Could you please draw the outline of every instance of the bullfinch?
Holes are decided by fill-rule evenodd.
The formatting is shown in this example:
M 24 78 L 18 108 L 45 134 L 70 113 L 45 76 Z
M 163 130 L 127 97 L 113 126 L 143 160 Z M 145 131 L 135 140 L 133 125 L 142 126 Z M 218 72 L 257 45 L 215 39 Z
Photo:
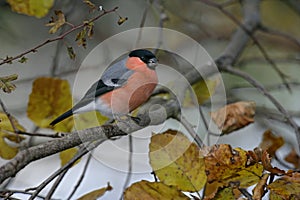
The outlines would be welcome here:
M 126 115 L 148 100 L 156 86 L 158 81 L 157 75 L 155 69 L 158 63 L 157 59 L 153 53 L 144 49 L 137 49 L 139 50 L 134 50 L 129 53 L 128 57 L 112 65 L 104 71 L 99 81 L 95 82 L 88 90 L 81 100 L 70 109 L 58 117 L 49 124 L 52 126 L 69 117 L 74 114 L 95 110 L 99 111 L 102 115 L 106 116 L 112 119 Z

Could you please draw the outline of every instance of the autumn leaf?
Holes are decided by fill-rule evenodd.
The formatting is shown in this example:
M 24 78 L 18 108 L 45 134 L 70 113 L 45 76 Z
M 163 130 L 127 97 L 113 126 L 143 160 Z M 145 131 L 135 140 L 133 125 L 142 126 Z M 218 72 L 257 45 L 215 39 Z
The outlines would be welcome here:
M 204 103 L 205 101 L 209 100 L 211 96 L 215 93 L 215 90 L 218 84 L 219 84 L 219 80 L 202 80 L 192 85 L 193 92 L 194 92 L 197 98 L 197 100 L 200 105 Z M 188 106 L 193 104 L 191 97 L 190 90 L 187 90 L 183 104 L 184 106 Z
M 8 93 L 9 93 L 13 91 L 14 89 L 15 91 L 16 86 L 11 82 L 15 80 L 19 77 L 18 76 L 17 74 L 12 74 L 12 75 L 1 77 L 0 78 L 0 89 L 4 90 L 2 91 Z
M 75 148 L 72 148 L 65 150 L 61 152 L 60 153 L 61 166 L 63 166 L 69 162 L 77 153 L 78 152 L 78 148 L 77 147 L 73 147 Z M 80 159 L 76 161 L 73 165 L 73 166 L 80 162 Z
M 289 176 L 284 176 L 276 180 L 272 183 L 267 186 L 267 187 L 270 191 L 270 200 L 275 200 L 296 199 L 300 199 L 300 173 L 296 172 L 295 172 Z
M 75 52 L 74 51 L 73 47 L 67 47 L 67 51 L 69 56 L 71 60 L 75 60 L 76 56 Z
M 29 97 L 27 112 L 28 117 L 34 122 L 37 126 L 45 128 L 53 128 L 49 126 L 50 122 L 63 113 L 72 107 L 72 100 L 70 88 L 68 81 L 55 78 L 43 77 L 41 78 L 37 78 L 33 83 L 32 91 Z M 54 130 L 62 132 L 71 132 L 73 125 L 73 119 L 74 118 L 70 117 L 55 125 Z
M 265 150 L 263 150 L 261 161 L 262 161 L 262 166 L 263 164 L 264 169 L 272 173 L 273 174 L 280 175 L 285 174 L 285 171 L 280 169 L 276 167 L 273 167 L 271 164 L 271 157 L 267 151 Z
M 199 191 L 204 185 L 206 181 L 206 177 L 204 169 L 204 163 L 203 158 L 200 153 L 198 146 L 194 143 L 192 143 L 181 133 L 173 130 L 169 130 L 161 134 L 156 134 L 151 137 L 150 150 L 149 156 L 150 158 L 150 163 L 155 173 L 161 181 L 167 185 L 174 186 L 181 190 L 186 191 Z
M 154 200 L 163 200 L 168 199 L 185 200 L 190 199 L 186 196 L 180 191 L 176 189 L 176 187 L 165 185 L 164 183 L 158 182 L 149 182 L 145 180 L 143 180 L 133 184 L 128 188 L 125 190 L 124 195 L 124 200 L 137 200 L 141 199 Z
M 230 200 L 235 199 L 234 193 L 233 192 L 233 188 L 231 187 L 225 187 L 218 191 L 213 199 L 216 200 Z
M 117 21 L 118 25 L 121 25 L 128 20 L 128 17 L 119 17 L 118 22 Z
M 94 11 L 98 8 L 97 7 L 95 4 L 88 0 L 83 0 L 84 3 L 90 8 L 90 12 Z
M 253 118 L 255 114 L 255 102 L 251 101 L 241 101 L 231 104 L 230 104 L 216 111 L 210 113 L 212 119 L 218 127 L 222 132 L 222 134 L 227 134 L 244 127 L 248 125 L 249 124 L 254 122 Z
M 232 149 L 230 145 L 224 144 L 212 146 L 208 154 L 204 156 L 205 167 L 205 171 L 207 176 L 207 183 L 211 184 L 211 188 L 207 188 L 206 195 L 213 193 L 221 187 L 226 187 L 230 185 L 228 184 L 234 183 L 241 188 L 245 188 L 251 186 L 259 181 L 263 171 L 263 166 L 258 163 L 251 163 L 251 165 L 248 165 L 249 156 L 247 152 L 239 148 Z
M 271 130 L 268 130 L 264 132 L 262 141 L 259 146 L 261 149 L 265 150 L 272 156 L 274 156 L 276 151 L 284 144 L 284 141 L 282 137 L 281 136 L 277 136 L 272 133 Z
M 107 186 L 107 187 L 102 188 L 95 190 L 92 191 L 84 195 L 77 199 L 80 200 L 96 200 L 100 197 L 104 195 L 107 191 L 111 191 L 113 189 L 110 185 L 109 182 Z
M 267 181 L 269 177 L 269 174 L 264 174 L 253 190 L 253 200 L 261 200 L 264 195 L 266 186 L 267 186 Z
M 295 149 L 293 148 L 290 152 L 285 158 L 285 162 L 286 161 L 294 165 L 295 168 L 298 169 L 300 168 L 300 157 L 297 153 Z
M 11 8 L 13 11 L 18 13 L 36 17 L 39 18 L 43 17 L 48 14 L 49 11 L 52 7 L 54 3 L 54 0 L 21 0 L 23 1 L 17 0 L 8 0 L 6 1 L 10 4 Z
M 11 146 L 11 144 L 7 143 L 7 139 L 10 142 L 16 143 L 20 143 L 21 141 L 25 139 L 25 138 L 15 133 L 10 121 L 5 113 L 1 112 L 0 113 L 0 157 L 4 159 L 12 159 L 18 153 L 19 149 L 19 148 L 15 146 Z M 25 130 L 12 115 L 11 117 L 13 122 L 16 128 L 21 131 L 25 131 Z
M 47 26 L 51 26 L 51 29 L 49 31 L 50 34 L 56 33 L 60 27 L 64 25 L 66 21 L 65 22 L 65 17 L 63 12 L 59 10 L 56 10 L 55 13 L 56 18 L 52 17 L 50 22 L 45 25 Z

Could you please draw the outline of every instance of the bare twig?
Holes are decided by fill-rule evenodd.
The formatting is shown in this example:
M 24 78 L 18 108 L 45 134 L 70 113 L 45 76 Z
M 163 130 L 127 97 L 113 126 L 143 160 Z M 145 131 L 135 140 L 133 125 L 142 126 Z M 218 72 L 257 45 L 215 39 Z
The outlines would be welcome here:
M 178 115 L 174 117 L 177 120 L 181 123 L 192 137 L 197 145 L 201 148 L 205 147 L 205 145 L 202 140 L 199 136 L 195 131 L 192 126 L 185 117 L 180 114 L 178 114 Z
M 278 30 L 273 29 L 262 24 L 260 24 L 258 28 L 258 30 L 259 30 L 266 33 L 273 35 L 276 35 L 284 38 L 292 42 L 298 46 L 299 48 L 300 46 L 300 40 L 293 36 L 287 33 L 283 32 L 282 32 Z
M 77 190 L 82 182 L 83 179 L 85 175 L 87 170 L 92 157 L 92 154 L 89 154 L 83 169 L 79 178 L 77 182 L 77 183 L 72 191 L 68 197 L 67 200 L 70 200 Z
M 270 57 L 267 52 L 261 44 L 253 34 L 261 23 L 260 17 L 259 6 L 261 0 L 243 0 L 244 22 L 242 23 L 232 14 L 228 11 L 224 9 L 221 4 L 216 3 L 210 0 L 198 0 L 219 10 L 236 24 L 240 27 L 232 37 L 231 42 L 227 47 L 223 55 L 219 57 L 223 59 L 229 64 L 233 65 L 237 59 L 243 51 L 246 46 L 248 42 L 249 36 L 258 48 L 262 54 L 265 59 L 279 75 L 285 85 L 287 89 L 291 92 L 291 90 L 286 79 L 287 75 L 282 72 L 274 61 Z
M 123 190 L 124 192 L 125 191 L 129 184 L 132 174 L 132 166 L 133 162 L 132 164 L 133 154 L 133 139 L 131 133 L 129 136 L 128 134 L 129 147 L 129 151 L 128 166 L 128 170 L 126 179 L 123 186 Z M 122 191 L 121 197 L 120 195 L 120 200 L 124 199 L 123 198 L 123 194 L 124 194 Z
M 23 52 L 18 55 L 4 59 L 0 62 L 0 65 L 6 64 L 10 63 L 15 60 L 21 58 L 26 55 L 28 54 L 37 52 L 37 50 L 46 45 L 53 42 L 64 39 L 67 35 L 88 25 L 88 24 L 97 20 L 103 16 L 110 13 L 114 13 L 117 11 L 118 7 L 115 7 L 115 8 L 108 10 L 104 10 L 102 13 L 91 19 L 78 25 L 72 27 L 67 31 L 54 38 L 48 39 L 32 48 L 28 50 Z
M 58 176 L 58 177 L 55 181 L 53 185 L 52 185 L 50 190 L 45 198 L 45 200 L 51 200 L 54 193 L 58 186 L 61 182 L 66 174 L 70 168 L 69 168 L 65 170 Z
M 96 143 L 92 142 L 87 146 L 89 147 L 83 146 L 82 146 L 75 156 L 66 164 L 55 172 L 39 185 L 38 187 L 32 188 L 27 189 L 26 191 L 33 190 L 35 190 L 31 197 L 30 196 L 29 200 L 33 200 L 44 188 L 58 176 L 68 170 L 74 163 L 91 150 L 95 148 L 105 140 L 101 139 L 103 140 L 98 140 Z

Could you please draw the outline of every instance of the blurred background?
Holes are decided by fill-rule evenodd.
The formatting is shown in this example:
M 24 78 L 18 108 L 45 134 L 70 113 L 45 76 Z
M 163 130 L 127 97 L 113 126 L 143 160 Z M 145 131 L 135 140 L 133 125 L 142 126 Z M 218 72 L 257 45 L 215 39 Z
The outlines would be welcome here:
M 35 53 L 29 54 L 27 62 L 23 63 L 3 64 L 0 69 L 0 76 L 18 74 L 18 80 L 14 82 L 17 87 L 11 94 L 1 92 L 1 98 L 8 110 L 29 132 L 35 129 L 33 122 L 26 115 L 28 98 L 31 91 L 33 81 L 38 77 L 45 76 L 59 77 L 68 80 L 72 88 L 77 72 L 83 61 L 93 48 L 106 39 L 123 31 L 141 27 L 163 27 L 178 31 L 196 40 L 208 53 L 214 60 L 221 55 L 238 26 L 217 9 L 196 0 L 142 0 L 138 1 L 130 0 L 123 1 L 119 0 L 99 1 L 93 0 L 94 4 L 108 10 L 118 6 L 118 15 L 129 18 L 123 24 L 118 25 L 119 16 L 114 13 L 108 14 L 95 22 L 93 39 L 88 39 L 86 48 L 77 45 L 75 41 L 76 33 L 68 35 L 64 40 L 48 44 L 41 48 Z M 284 34 L 272 34 L 261 31 L 257 31 L 254 35 L 283 73 L 287 75 L 291 89 L 291 93 L 287 90 L 278 74 L 264 58 L 255 44 L 250 41 L 235 63 L 236 67 L 248 73 L 264 85 L 273 96 L 298 120 L 300 113 L 300 69 L 300 47 L 299 43 L 300 33 L 300 6 L 298 1 L 288 0 L 263 0 L 260 4 L 261 21 L 263 25 Z M 0 4 L 0 58 L 17 55 L 67 30 L 67 25 L 53 35 L 48 34 L 49 28 L 44 25 L 49 21 L 55 10 L 61 10 L 65 15 L 67 21 L 75 25 L 93 17 L 98 13 L 89 13 L 89 7 L 80 0 L 55 1 L 48 14 L 40 18 L 12 12 L 10 4 L 2 0 Z M 236 147 L 247 149 L 252 149 L 258 145 L 264 131 L 271 128 L 275 133 L 284 137 L 286 144 L 282 149 L 282 157 L 292 147 L 297 145 L 293 129 L 281 121 L 276 119 L 281 117 L 269 100 L 245 81 L 232 75 L 222 73 L 222 78 L 227 94 L 226 102 L 234 102 L 238 100 L 255 101 L 257 106 L 255 123 L 229 135 L 218 138 L 218 143 L 228 143 Z M 105 195 L 102 199 L 115 199 L 120 197 L 128 168 L 127 153 L 119 154 L 128 149 L 128 139 L 125 137 L 115 141 L 106 142 L 97 149 L 97 159 L 92 160 L 83 183 L 74 197 L 78 197 L 90 190 L 105 186 L 109 181 L 114 189 Z M 54 155 L 33 163 L 20 172 L 7 186 L 11 189 L 22 189 L 38 185 L 60 166 L 59 155 Z M 150 127 L 136 133 L 137 139 L 134 149 L 143 155 L 135 154 L 133 168 L 138 173 L 133 174 L 131 183 L 142 179 L 153 180 L 147 158 L 148 141 L 152 131 L 157 132 L 166 127 L 179 128 L 175 121 L 169 120 L 166 124 L 155 127 Z M 73 167 L 55 194 L 53 198 L 64 199 L 73 187 L 84 164 L 84 160 Z M 160 63 L 170 66 L 179 71 L 184 71 L 186 64 L 182 59 L 162 53 L 159 57 Z M 242 11 L 240 1 L 219 0 L 214 2 L 222 4 L 226 10 L 234 15 L 238 20 L 242 20 Z M 91 69 L 96 68 L 102 63 L 91 62 L 85 65 L 91 65 L 86 73 L 87 79 L 98 79 Z M 77 93 L 73 93 L 75 101 L 79 99 L 89 85 L 83 82 L 82 88 L 76 89 Z M 70 60 L 66 46 L 72 46 L 76 54 L 76 60 Z M 179 49 L 189 49 L 183 42 L 174 40 L 174 46 Z M 31 144 L 38 144 L 46 140 L 34 137 Z M 107 52 L 103 59 L 111 60 L 112 52 Z M 205 102 L 207 109 L 207 117 L 209 109 L 209 102 Z M 189 113 L 187 117 L 193 119 L 193 113 Z M 160 74 L 160 80 L 164 79 L 165 74 Z M 50 132 L 46 128 L 41 132 Z M 0 160 L 1 164 L 8 161 Z M 289 38 L 296 38 L 297 42 Z

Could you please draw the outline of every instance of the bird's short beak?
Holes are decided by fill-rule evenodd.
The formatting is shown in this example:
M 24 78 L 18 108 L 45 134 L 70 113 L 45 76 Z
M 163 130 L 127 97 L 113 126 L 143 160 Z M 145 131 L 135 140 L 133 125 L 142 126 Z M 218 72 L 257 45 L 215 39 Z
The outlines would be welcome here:
M 149 68 L 154 70 L 158 64 L 158 60 L 155 58 L 151 58 L 150 60 L 149 58 L 148 64 L 147 64 Z

